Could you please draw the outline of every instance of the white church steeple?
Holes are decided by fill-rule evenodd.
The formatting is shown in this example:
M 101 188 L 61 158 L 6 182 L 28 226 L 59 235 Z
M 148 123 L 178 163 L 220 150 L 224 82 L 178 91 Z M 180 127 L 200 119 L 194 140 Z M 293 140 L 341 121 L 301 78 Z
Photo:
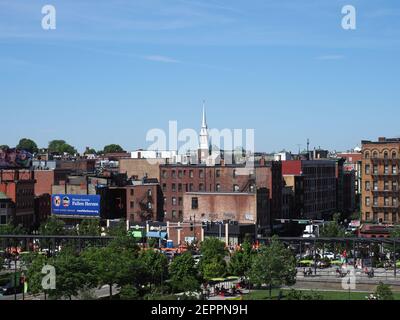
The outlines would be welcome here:
M 203 101 L 203 109 L 202 120 L 202 124 L 199 137 L 199 158 L 200 162 L 205 162 L 207 158 L 209 155 L 209 142 L 208 129 L 206 121 L 205 105 L 205 101 Z

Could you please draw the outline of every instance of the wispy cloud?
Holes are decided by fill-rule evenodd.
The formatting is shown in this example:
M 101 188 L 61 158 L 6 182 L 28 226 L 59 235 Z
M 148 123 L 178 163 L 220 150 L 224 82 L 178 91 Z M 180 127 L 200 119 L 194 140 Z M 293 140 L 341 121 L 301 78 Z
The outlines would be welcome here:
M 165 63 L 180 63 L 181 61 L 174 59 L 170 57 L 159 55 L 149 55 L 144 57 L 146 60 L 158 62 Z
M 345 56 L 343 55 L 322 55 L 324 56 L 320 56 L 315 59 L 319 60 L 341 60 L 345 58 Z

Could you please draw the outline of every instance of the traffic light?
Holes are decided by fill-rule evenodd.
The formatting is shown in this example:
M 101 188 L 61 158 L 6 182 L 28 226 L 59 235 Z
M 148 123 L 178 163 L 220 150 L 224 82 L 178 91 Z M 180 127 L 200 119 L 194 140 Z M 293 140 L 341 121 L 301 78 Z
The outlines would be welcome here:
M 190 226 L 190 231 L 193 231 L 194 229 L 194 225 L 191 221 Z

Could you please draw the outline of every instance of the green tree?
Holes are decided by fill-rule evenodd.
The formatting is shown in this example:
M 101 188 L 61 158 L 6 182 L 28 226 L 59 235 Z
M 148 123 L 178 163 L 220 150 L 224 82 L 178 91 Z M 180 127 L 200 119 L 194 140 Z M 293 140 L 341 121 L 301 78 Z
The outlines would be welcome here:
M 227 268 L 225 258 L 227 254 L 225 247 L 225 243 L 216 238 L 209 238 L 201 243 L 200 249 L 202 256 L 199 263 L 199 268 L 200 272 L 204 279 L 208 279 L 225 276 Z
M 70 155 L 76 154 L 77 152 L 77 150 L 72 146 L 67 143 L 63 140 L 53 140 L 49 142 L 48 150 L 50 153 L 57 154 L 62 154 L 66 153 Z
M 254 284 L 260 286 L 265 284 L 269 286 L 270 298 L 272 294 L 272 287 L 279 287 L 283 285 L 291 285 L 295 284 L 297 271 L 296 268 L 296 260 L 291 250 L 285 247 L 275 235 L 268 246 L 262 246 L 258 254 L 254 259 L 250 272 L 250 281 Z
M 39 152 L 37 144 L 32 140 L 30 139 L 24 138 L 20 140 L 17 146 L 18 150 L 19 149 L 25 150 L 33 154 Z
M 390 286 L 381 282 L 380 282 L 376 289 L 375 294 L 375 295 L 378 299 L 379 300 L 394 300 L 394 296 Z
M 79 225 L 76 231 L 77 235 L 86 236 L 100 236 L 101 232 L 100 229 L 99 220 L 97 219 L 83 219 Z
M 198 274 L 192 254 L 186 251 L 184 254 L 178 256 L 174 259 L 170 265 L 169 269 L 169 273 L 171 282 L 171 286 L 174 292 L 184 292 L 189 291 L 191 292 L 200 290 L 200 284 L 197 278 Z
M 157 286 L 162 287 L 168 278 L 168 260 L 165 255 L 153 249 L 148 249 L 150 250 L 141 251 L 139 257 L 144 269 L 147 270 L 147 274 L 142 275 L 146 284 L 150 285 L 150 291 L 155 290 Z
M 334 238 L 341 237 L 345 237 L 346 235 L 346 231 L 344 227 L 339 223 L 340 216 L 339 212 L 333 216 L 333 220 L 324 225 L 320 230 L 320 237 L 330 237 Z
M 66 235 L 67 233 L 65 229 L 65 223 L 61 220 L 57 218 L 54 216 L 50 216 L 45 222 L 40 225 L 39 230 L 39 234 L 42 235 Z
M 0 235 L 22 235 L 27 234 L 27 231 L 20 225 L 15 225 L 11 222 L 5 225 L 0 225 Z
M 47 264 L 48 260 L 46 256 L 42 254 L 36 253 L 30 253 L 28 256 L 24 257 L 25 261 L 24 261 L 27 268 L 27 272 L 28 292 L 33 295 L 38 294 L 43 292 L 42 284 L 42 280 L 44 275 L 41 272 L 43 267 Z
M 252 263 L 254 256 L 254 252 L 253 252 L 251 243 L 247 239 L 242 245 L 241 250 L 235 252 L 232 256 L 229 263 L 228 268 L 229 273 L 233 275 L 242 277 L 243 276 L 247 277 L 251 268 Z
M 0 145 L 0 150 L 6 150 L 11 148 L 7 145 Z
M 104 155 L 105 154 L 110 153 L 119 153 L 124 152 L 123 148 L 120 145 L 116 144 L 109 144 L 111 145 L 106 145 L 103 150 Z
M 72 248 L 66 247 L 58 254 L 49 260 L 49 264 L 54 266 L 56 271 L 56 289 L 49 292 L 49 296 L 52 298 L 57 299 L 67 298 L 72 299 L 72 297 L 79 295 L 80 290 L 84 290 L 94 285 L 95 283 L 94 277 L 91 272 L 89 265 L 86 260 L 73 251 Z
M 86 250 L 81 254 L 83 259 L 89 267 L 90 273 L 94 275 L 95 279 L 94 280 L 97 286 L 109 285 L 110 299 L 112 299 L 113 293 L 113 285 L 121 285 L 126 277 L 130 270 L 130 260 L 125 251 L 118 251 L 108 245 L 107 247 L 95 248 L 93 247 Z

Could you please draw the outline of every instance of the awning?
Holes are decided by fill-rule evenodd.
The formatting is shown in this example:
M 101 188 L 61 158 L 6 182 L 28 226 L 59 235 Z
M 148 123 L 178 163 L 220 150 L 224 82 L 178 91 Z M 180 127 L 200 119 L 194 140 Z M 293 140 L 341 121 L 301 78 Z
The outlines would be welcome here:
M 165 239 L 167 236 L 167 232 L 161 232 L 151 231 L 147 233 L 147 237 L 150 238 L 158 238 Z

